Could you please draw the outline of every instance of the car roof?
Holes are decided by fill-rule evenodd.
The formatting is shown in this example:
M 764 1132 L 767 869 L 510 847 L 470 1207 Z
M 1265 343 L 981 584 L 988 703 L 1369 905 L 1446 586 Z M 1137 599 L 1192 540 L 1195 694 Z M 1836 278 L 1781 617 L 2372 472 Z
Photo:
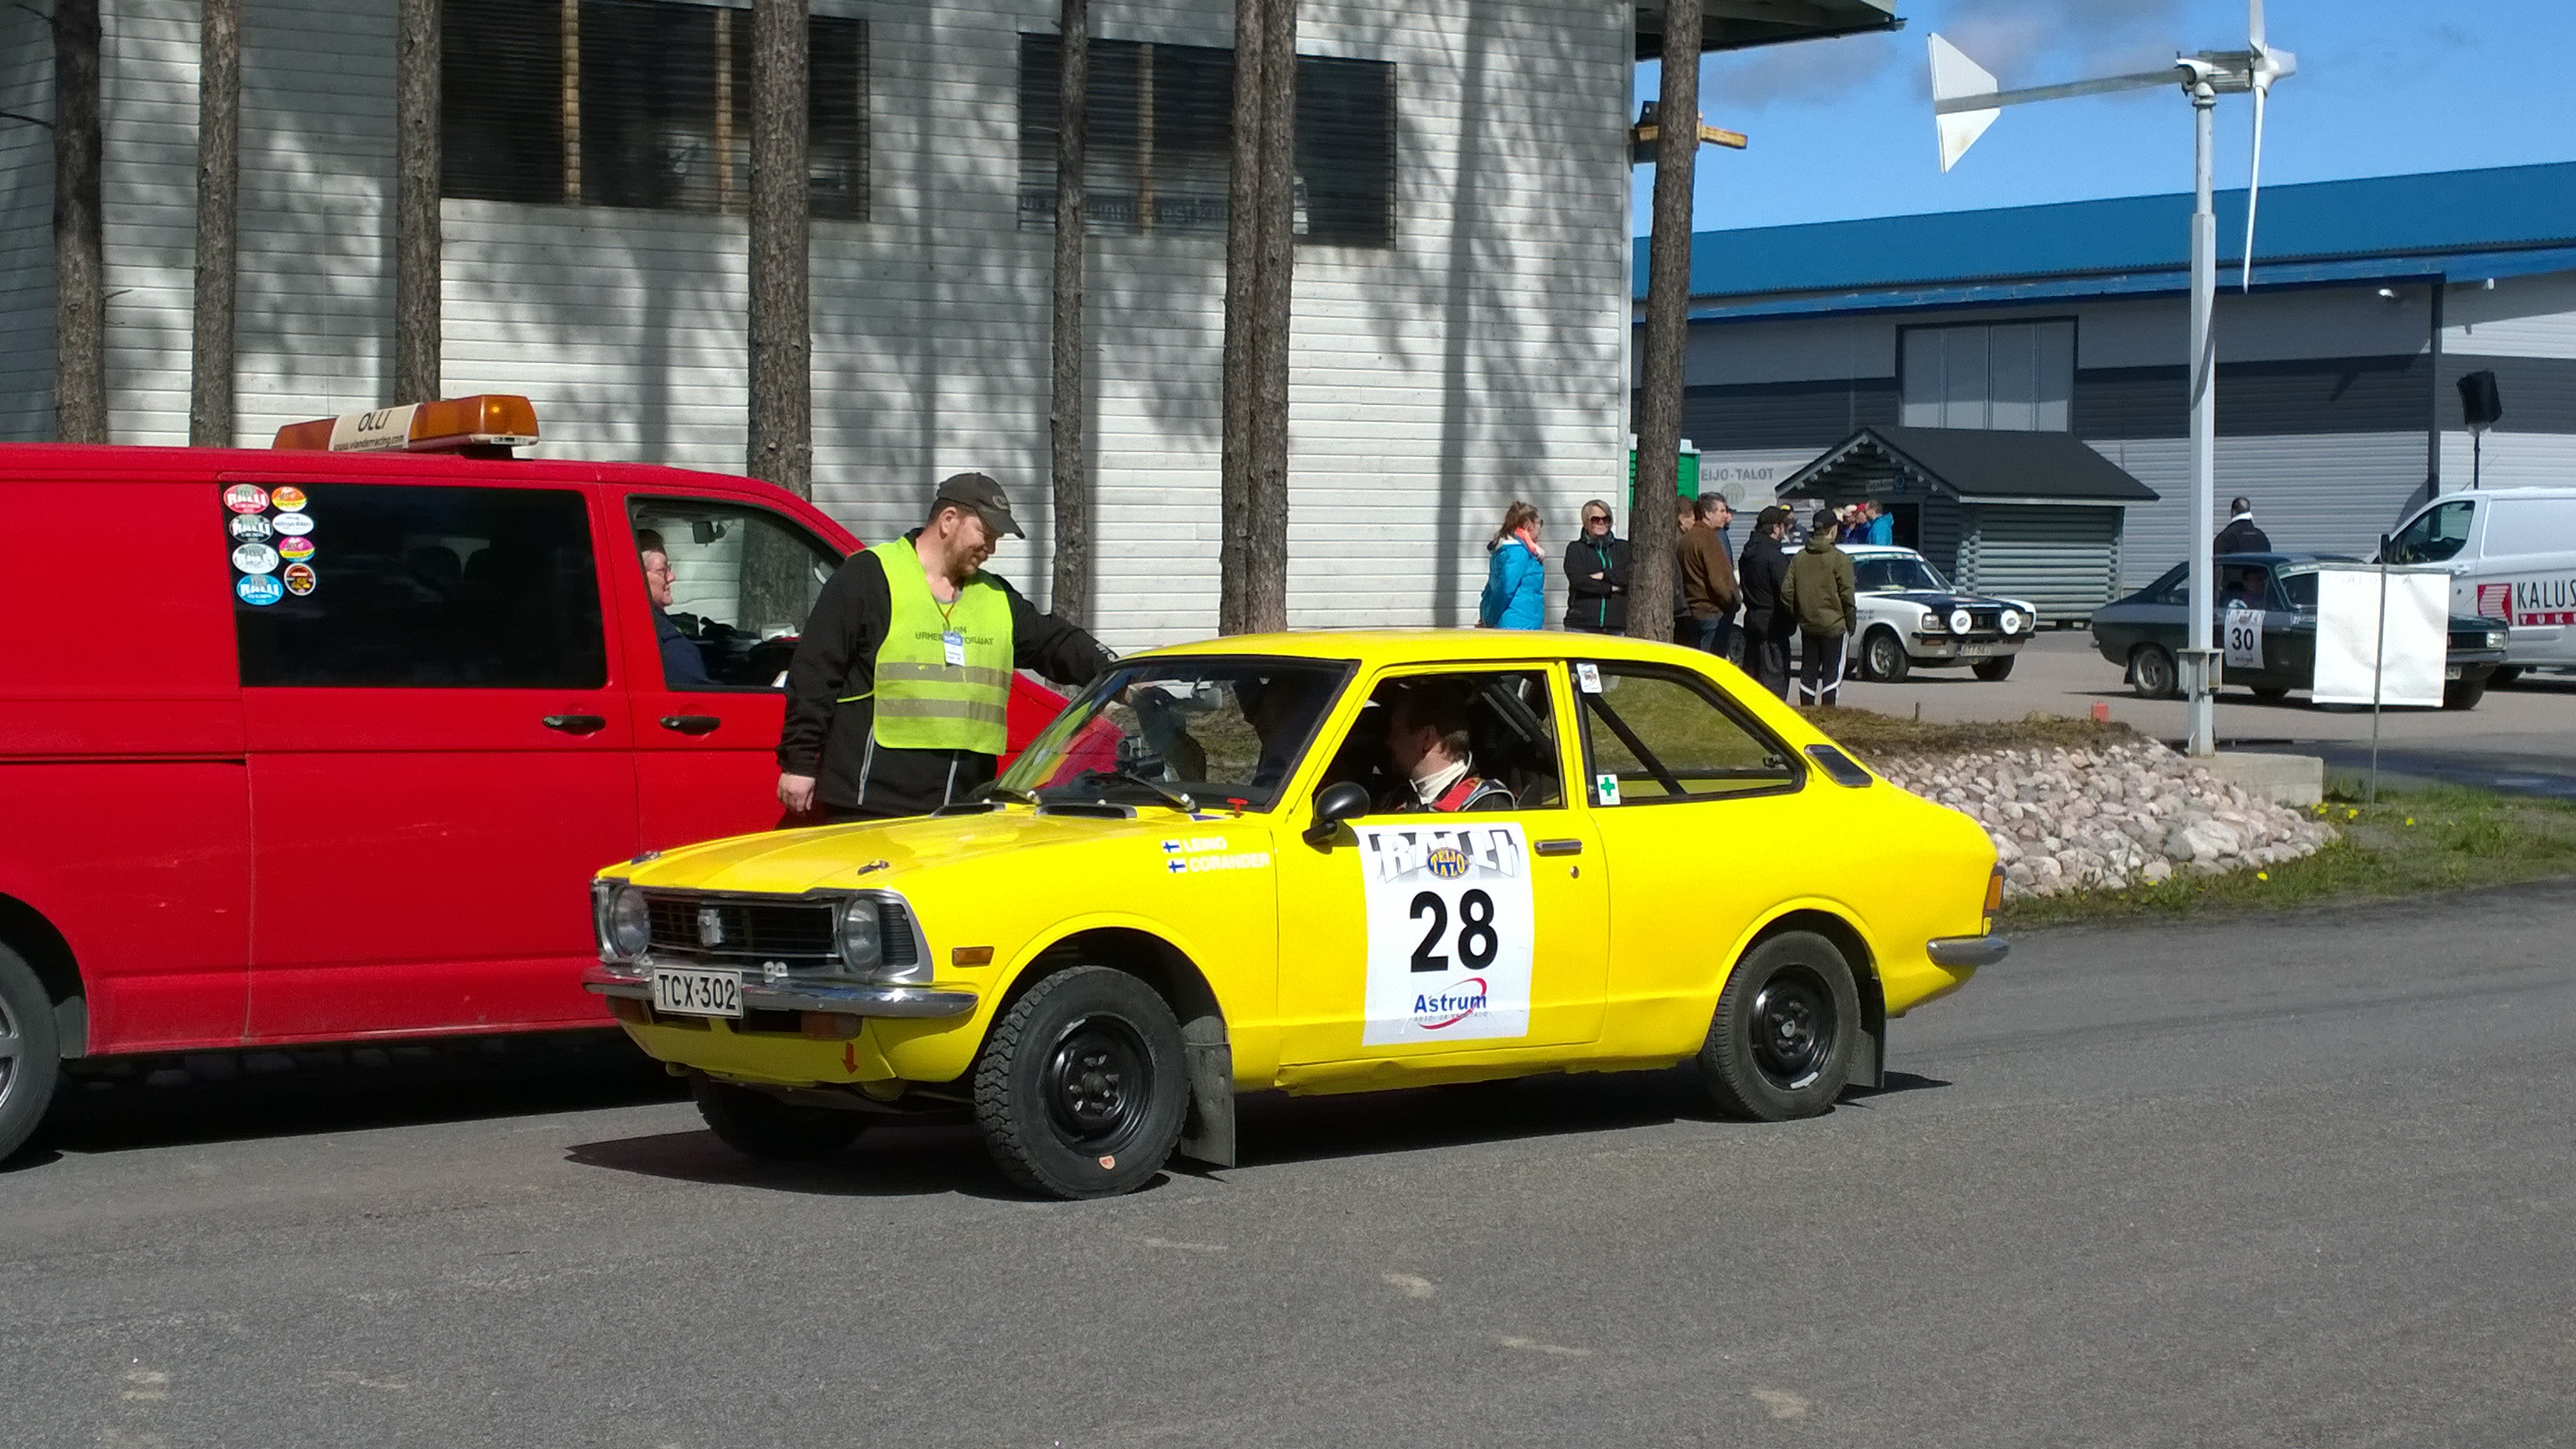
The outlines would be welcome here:
M 1161 647 L 1122 660 L 1250 655 L 1353 662 L 1372 667 L 1408 664 L 1585 660 L 1647 662 L 1704 666 L 1712 657 L 1703 652 L 1668 643 L 1577 632 L 1455 628 L 1451 629 L 1367 629 L 1295 631 L 1218 637 Z
M 1838 543 L 1837 547 L 1856 556 L 1888 556 L 1921 557 L 1918 551 L 1907 547 L 1893 545 Z

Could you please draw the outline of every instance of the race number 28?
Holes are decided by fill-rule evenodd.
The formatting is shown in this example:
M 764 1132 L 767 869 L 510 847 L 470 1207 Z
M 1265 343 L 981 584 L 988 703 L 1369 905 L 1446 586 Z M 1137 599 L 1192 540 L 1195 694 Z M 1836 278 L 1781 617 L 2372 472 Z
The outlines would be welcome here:
M 1484 890 L 1468 889 L 1458 898 L 1459 927 L 1454 940 L 1455 951 L 1469 970 L 1483 970 L 1492 964 L 1500 945 L 1494 929 L 1494 902 Z M 1413 896 L 1409 914 L 1416 921 L 1428 916 L 1430 923 L 1411 955 L 1410 967 L 1413 972 L 1445 973 L 1451 969 L 1450 957 L 1439 950 L 1448 934 L 1448 907 L 1441 894 L 1426 889 Z

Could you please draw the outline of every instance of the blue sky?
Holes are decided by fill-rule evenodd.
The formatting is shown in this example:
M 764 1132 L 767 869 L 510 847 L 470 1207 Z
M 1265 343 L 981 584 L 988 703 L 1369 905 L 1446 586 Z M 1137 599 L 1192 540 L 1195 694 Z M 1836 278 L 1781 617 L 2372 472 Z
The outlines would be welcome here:
M 2247 14 L 2239 0 L 1900 0 L 1901 32 L 1711 57 L 1702 66 L 1702 111 L 1709 122 L 1751 135 L 1748 152 L 1702 148 L 1698 159 L 1695 229 L 1734 228 L 2188 190 L 2191 184 L 2191 107 L 2175 88 L 2009 108 L 1948 175 L 1939 172 L 1930 113 L 1925 36 L 1937 30 L 2011 88 L 2154 68 L 2181 51 L 2243 48 Z M 2263 182 L 2271 184 L 2576 159 L 2576 0 L 2492 0 L 2472 6 L 2409 0 L 2269 0 L 2268 40 L 2297 53 L 2300 71 L 2277 86 L 2267 117 Z M 2217 183 L 2243 186 L 2252 124 L 2249 98 L 2220 99 Z M 1634 229 L 1645 233 L 1652 167 L 1635 168 Z M 1659 66 L 1638 67 L 1638 97 L 1654 95 Z

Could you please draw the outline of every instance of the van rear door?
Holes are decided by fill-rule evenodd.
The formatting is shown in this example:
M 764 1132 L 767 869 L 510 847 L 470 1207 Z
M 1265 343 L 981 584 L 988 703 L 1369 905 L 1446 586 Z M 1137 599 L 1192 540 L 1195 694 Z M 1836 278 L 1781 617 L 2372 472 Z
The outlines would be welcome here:
M 269 489 L 273 557 L 233 557 L 232 587 L 249 756 L 255 896 L 249 1000 L 250 1036 L 267 1041 L 584 1024 L 604 1019 L 577 979 L 594 952 L 586 881 L 637 849 L 631 735 L 622 675 L 597 566 L 598 490 L 587 488 L 383 481 L 231 480 Z

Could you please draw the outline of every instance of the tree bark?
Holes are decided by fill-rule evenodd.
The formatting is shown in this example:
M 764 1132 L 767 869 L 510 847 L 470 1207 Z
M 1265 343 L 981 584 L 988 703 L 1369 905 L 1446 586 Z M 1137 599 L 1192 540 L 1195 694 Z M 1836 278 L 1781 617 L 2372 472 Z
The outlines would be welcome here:
M 1221 505 L 1224 515 L 1221 567 L 1220 632 L 1266 632 L 1286 628 L 1286 570 L 1289 352 L 1293 261 L 1293 185 L 1295 118 L 1295 0 L 1237 0 L 1229 200 Z
M 442 162 L 440 119 L 442 107 L 441 0 L 398 0 L 396 46 L 396 178 L 394 260 L 395 302 L 392 404 L 409 404 L 438 398 L 442 382 L 442 306 L 440 198 Z
M 752 16 L 749 242 L 748 472 L 806 498 L 811 496 L 810 198 L 808 177 L 809 47 L 807 11 L 803 0 L 754 0 Z
M 104 347 L 104 263 L 101 223 L 101 170 L 102 136 L 100 68 L 102 37 L 99 0 L 56 0 L 53 13 L 56 166 L 53 217 L 57 295 L 56 378 L 57 438 L 65 442 L 103 443 L 108 440 Z
M 240 0 L 203 0 L 199 78 L 200 98 L 189 438 L 193 447 L 228 447 L 236 443 L 235 319 L 240 78 L 239 26 Z
M 1052 368 L 1050 421 L 1051 475 L 1055 547 L 1050 605 L 1053 614 L 1076 623 L 1088 623 L 1090 607 L 1092 493 L 1087 444 L 1085 312 L 1085 171 L 1087 147 L 1089 49 L 1087 0 L 1061 0 L 1057 195 L 1053 261 Z
M 1631 580 L 1627 633 L 1633 637 L 1670 640 L 1675 602 L 1677 533 L 1672 500 L 1678 496 L 1678 464 L 1694 174 L 1697 144 L 1700 11 L 1695 0 L 1665 6 L 1645 329 L 1636 412 L 1637 459 L 1631 521 Z

